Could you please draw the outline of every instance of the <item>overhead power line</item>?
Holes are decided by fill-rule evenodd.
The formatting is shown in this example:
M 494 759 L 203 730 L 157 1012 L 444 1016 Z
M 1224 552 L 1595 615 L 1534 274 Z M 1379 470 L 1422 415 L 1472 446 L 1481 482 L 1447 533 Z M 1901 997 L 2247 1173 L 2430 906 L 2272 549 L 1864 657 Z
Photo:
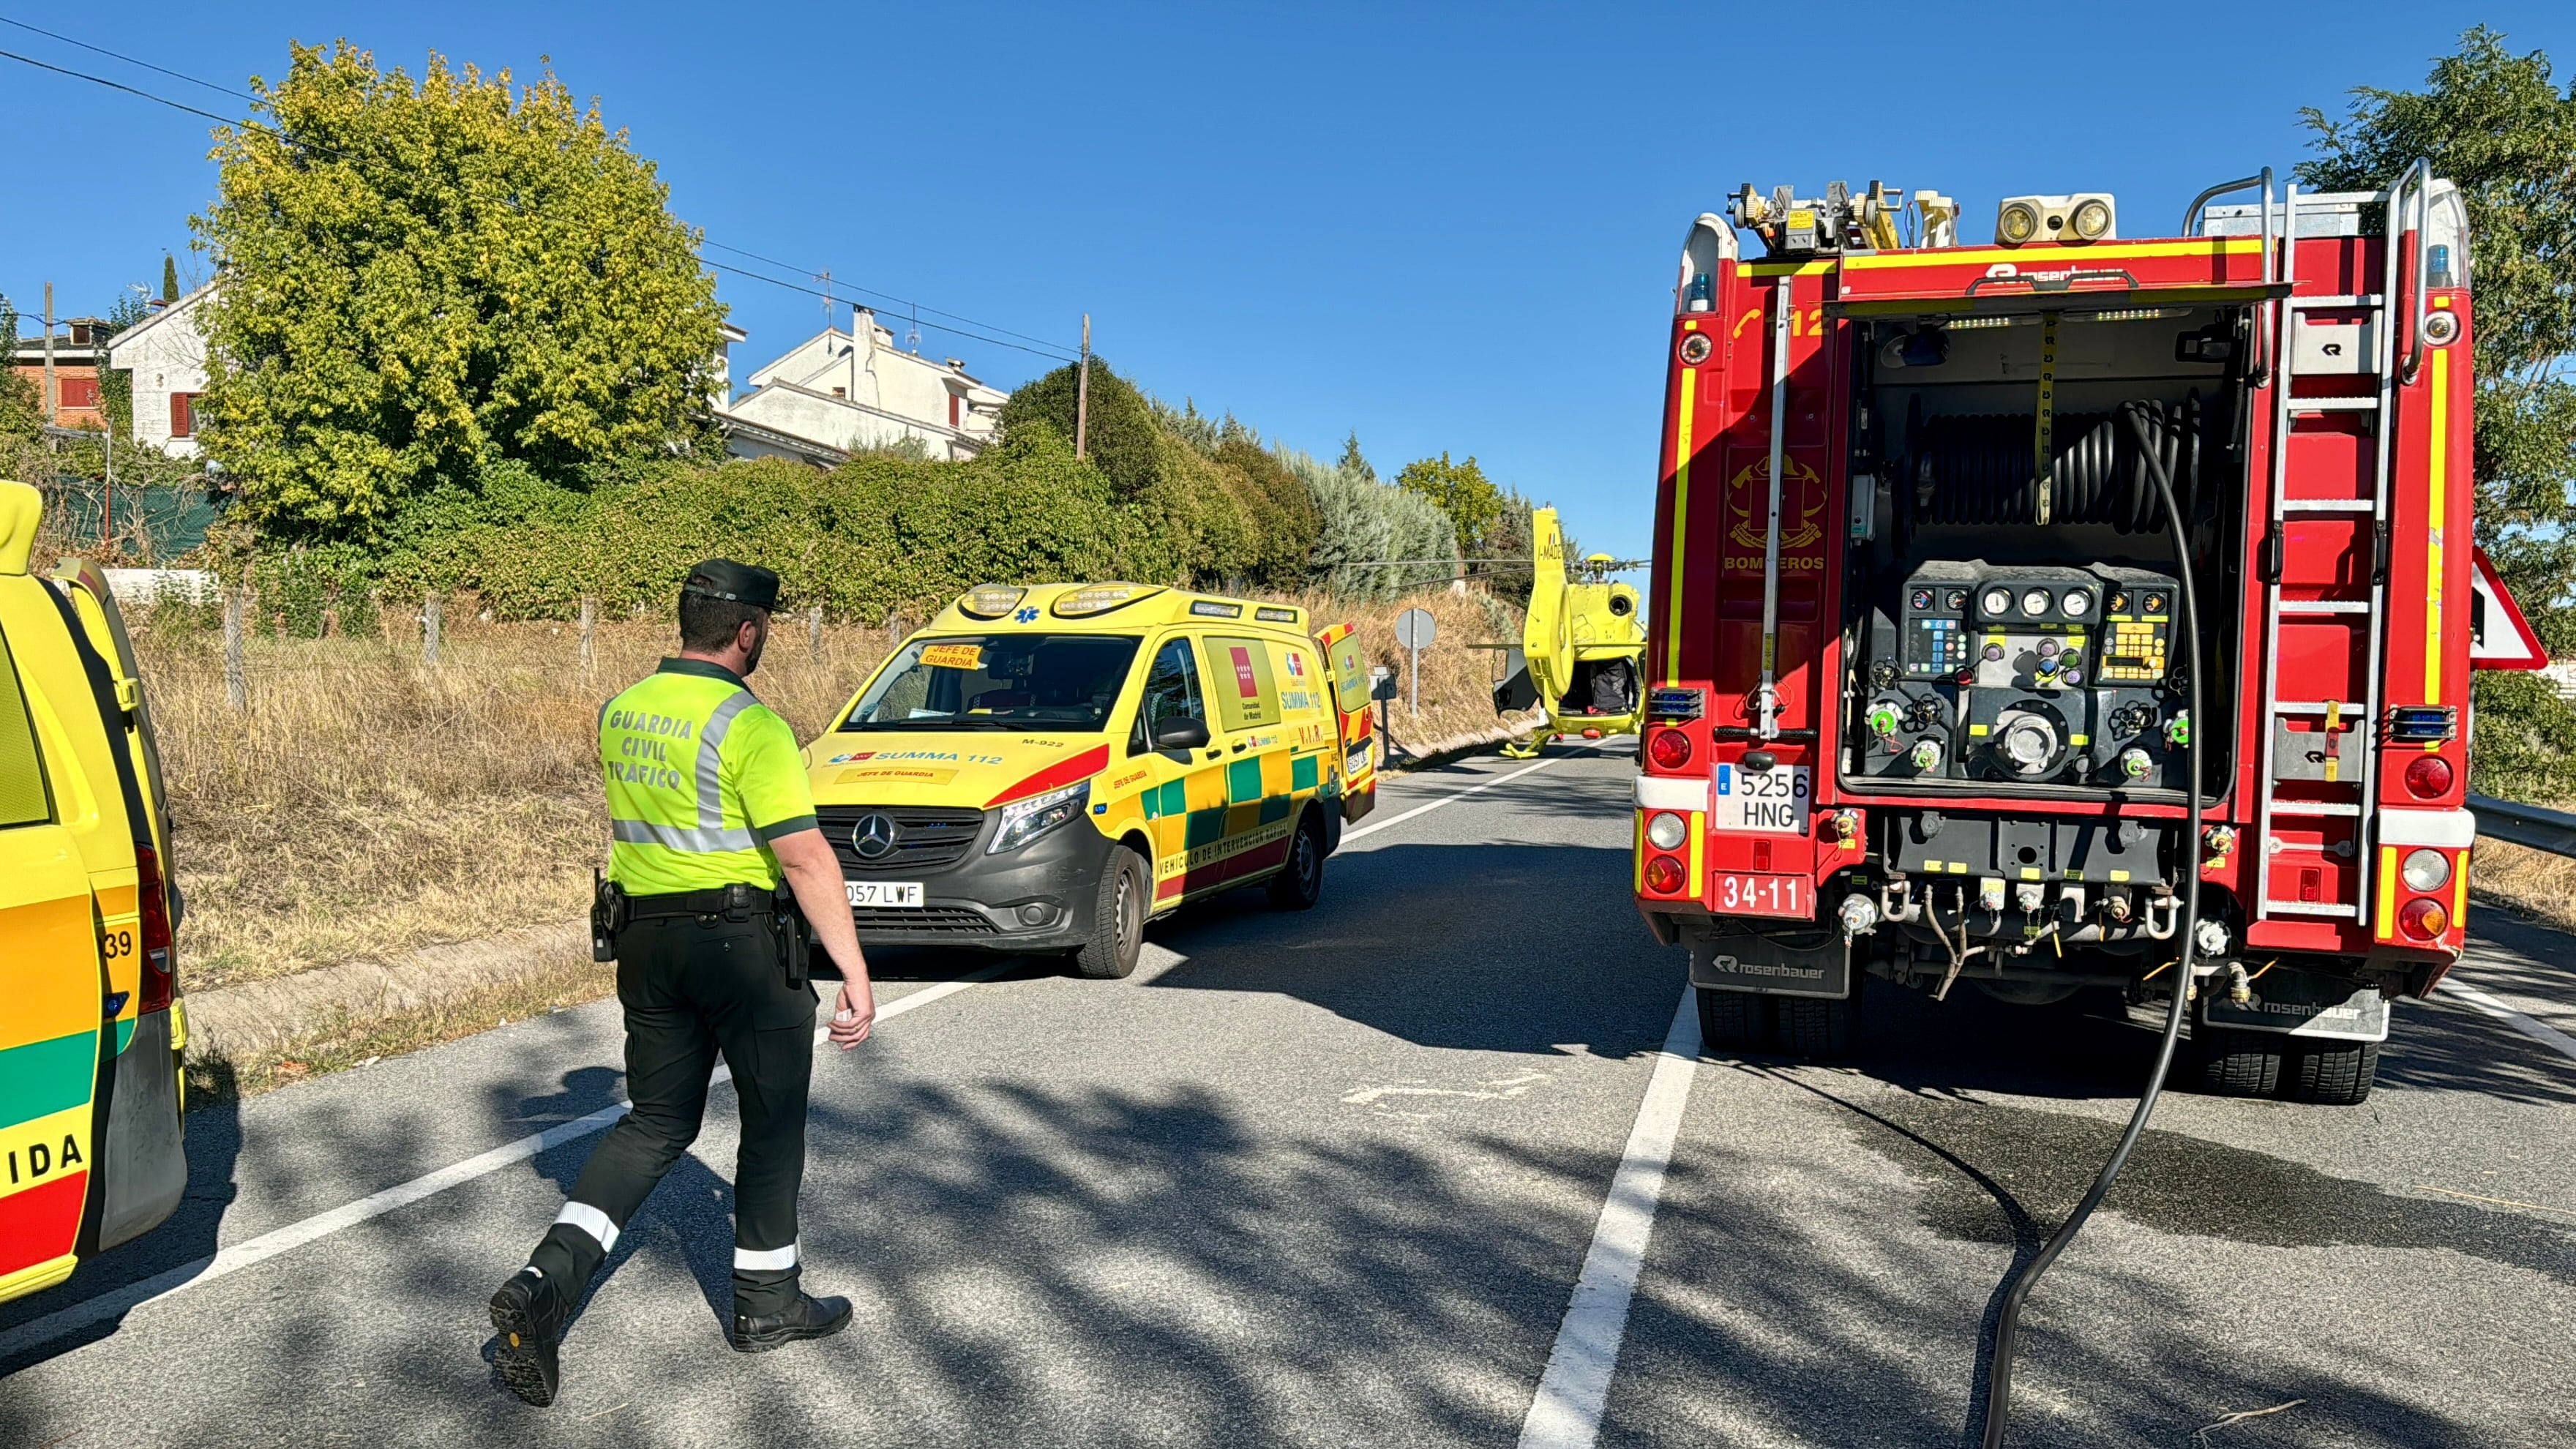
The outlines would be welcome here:
M 921 314 L 933 315 L 1037 345 L 1052 354 L 1062 350 L 1060 345 L 1048 339 L 1020 333 L 988 322 L 943 310 L 875 289 L 844 283 L 836 277 L 833 285 L 840 290 L 861 293 Z M 819 278 L 822 274 L 819 269 L 801 267 L 708 238 L 704 244 L 727 252 L 802 275 Z
M 918 325 L 948 334 L 1070 363 L 1079 361 L 1074 355 L 1055 351 L 1051 348 L 1031 346 L 980 334 L 961 328 L 922 320 Z M 819 289 L 701 258 L 701 264 L 709 268 L 810 296 L 829 300 L 831 295 Z
M 1055 343 L 867 287 L 842 284 L 843 290 L 857 292 L 903 307 L 916 324 L 946 334 L 1068 363 L 1079 360 L 1073 351 Z M 197 117 L 266 134 L 289 144 L 352 161 L 360 159 L 348 152 L 254 120 L 224 115 L 108 78 L 1 48 L 0 57 L 135 97 Z M 0 23 L 257 105 L 268 104 L 259 96 L 80 40 L 0 14 Z M 701 257 L 705 267 L 831 301 L 832 294 Z M 702 244 L 799 274 L 817 278 L 822 274 L 715 240 L 701 233 Z M 966 326 L 919 321 L 923 313 Z

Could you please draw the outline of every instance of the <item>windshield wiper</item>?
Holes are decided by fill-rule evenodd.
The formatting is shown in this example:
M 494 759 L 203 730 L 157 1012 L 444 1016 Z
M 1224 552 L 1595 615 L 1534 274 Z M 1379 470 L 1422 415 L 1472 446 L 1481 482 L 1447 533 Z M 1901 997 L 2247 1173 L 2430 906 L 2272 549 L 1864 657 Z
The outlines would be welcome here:
M 958 718 L 891 721 L 852 722 L 841 727 L 843 732 L 878 730 L 900 732 L 965 728 L 1011 730 L 1020 726 L 992 717 L 956 717 Z

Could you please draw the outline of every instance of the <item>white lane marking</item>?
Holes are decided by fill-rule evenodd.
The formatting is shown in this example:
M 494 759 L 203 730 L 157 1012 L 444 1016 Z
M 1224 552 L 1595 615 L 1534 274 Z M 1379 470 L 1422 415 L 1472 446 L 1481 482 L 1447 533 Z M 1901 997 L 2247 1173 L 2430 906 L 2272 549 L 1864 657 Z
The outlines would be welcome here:
M 1484 1090 L 1440 1088 L 1422 1085 L 1394 1085 L 1357 1089 L 1342 1095 L 1340 1102 L 1351 1105 L 1374 1105 L 1389 1096 L 1452 1097 L 1470 1100 L 1507 1100 L 1524 1095 L 1535 1085 L 1548 1080 L 1552 1073 L 1536 1071 L 1483 1083 Z
M 2576 1038 L 2516 1010 L 2491 994 L 2465 984 L 2455 976 L 2445 976 L 2438 989 L 2450 995 L 2457 996 L 2477 1010 L 2502 1021 L 2519 1033 L 2556 1051 L 2572 1060 L 2576 1060 Z
M 1375 821 L 1343 832 L 1342 841 L 1347 842 L 1400 823 L 1570 759 L 1576 754 L 1592 752 L 1610 741 L 1587 742 L 1568 754 L 1545 759 L 1509 774 L 1448 794 L 1385 819 Z
M 1589 1449 L 1597 1436 L 1633 1296 L 1699 1056 L 1701 1041 L 1694 991 L 1685 987 L 1596 1227 L 1583 1267 L 1518 1441 L 1520 1449 Z
M 217 1252 L 0 1332 L 0 1361 L 78 1329 L 195 1288 L 532 1157 L 567 1142 L 605 1130 L 628 1112 L 631 1103 L 622 1102 L 521 1138 L 465 1160 L 222 1249 Z M 916 991 L 878 1008 L 878 1024 L 990 980 L 1013 968 L 1004 960 L 974 973 Z M 720 1062 L 711 1077 L 711 1086 L 728 1082 L 729 1070 Z M 829 1026 L 816 1030 L 816 1044 L 823 1045 Z

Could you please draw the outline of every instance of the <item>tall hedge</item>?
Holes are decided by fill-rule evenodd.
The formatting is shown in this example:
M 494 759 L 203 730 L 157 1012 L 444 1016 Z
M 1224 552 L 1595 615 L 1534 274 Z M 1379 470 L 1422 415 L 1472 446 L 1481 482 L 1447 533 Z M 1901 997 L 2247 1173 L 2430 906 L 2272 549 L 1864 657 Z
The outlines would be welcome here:
M 385 561 L 385 585 L 403 591 L 442 587 L 474 590 L 501 617 L 562 617 L 587 593 L 613 609 L 667 606 L 692 563 L 711 555 L 733 556 L 779 570 L 791 609 L 819 604 L 837 616 L 877 620 L 896 610 L 916 612 L 986 580 L 1171 578 L 1169 540 L 1146 510 L 1117 502 L 1108 480 L 1047 428 L 1020 429 L 1007 444 L 965 464 L 866 456 L 827 474 L 781 459 L 661 470 L 635 481 L 568 495 L 569 507 L 542 509 L 515 523 L 480 521 L 446 536 L 436 549 L 409 552 Z

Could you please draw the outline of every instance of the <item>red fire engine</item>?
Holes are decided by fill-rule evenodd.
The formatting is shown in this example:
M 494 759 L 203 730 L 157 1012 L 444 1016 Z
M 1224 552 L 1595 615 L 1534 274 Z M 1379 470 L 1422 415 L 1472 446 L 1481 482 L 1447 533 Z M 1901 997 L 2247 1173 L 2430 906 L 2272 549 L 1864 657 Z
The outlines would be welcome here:
M 2472 819 L 2464 804 L 2472 621 L 2470 255 L 2458 192 L 2419 162 L 2384 192 L 2315 194 L 2252 177 L 2203 194 L 2175 238 L 2123 240 L 2109 194 L 2006 198 L 1991 246 L 1959 246 L 1949 198 L 1832 185 L 1821 200 L 1745 190 L 1689 231 L 1670 339 L 1637 821 L 1635 891 L 1659 939 L 1686 944 L 1711 1045 L 1830 1056 L 1851 1048 L 1867 977 L 1945 997 L 1959 983 L 2011 1003 L 2046 1005 L 2094 986 L 2165 997 L 2180 961 L 2193 976 L 2192 1057 L 2207 1089 L 2349 1104 L 2369 1093 L 2393 995 L 2427 994 L 2460 953 Z M 1739 229 L 1761 240 L 1760 260 L 1739 256 Z M 2207 204 L 2260 186 L 2259 201 Z

